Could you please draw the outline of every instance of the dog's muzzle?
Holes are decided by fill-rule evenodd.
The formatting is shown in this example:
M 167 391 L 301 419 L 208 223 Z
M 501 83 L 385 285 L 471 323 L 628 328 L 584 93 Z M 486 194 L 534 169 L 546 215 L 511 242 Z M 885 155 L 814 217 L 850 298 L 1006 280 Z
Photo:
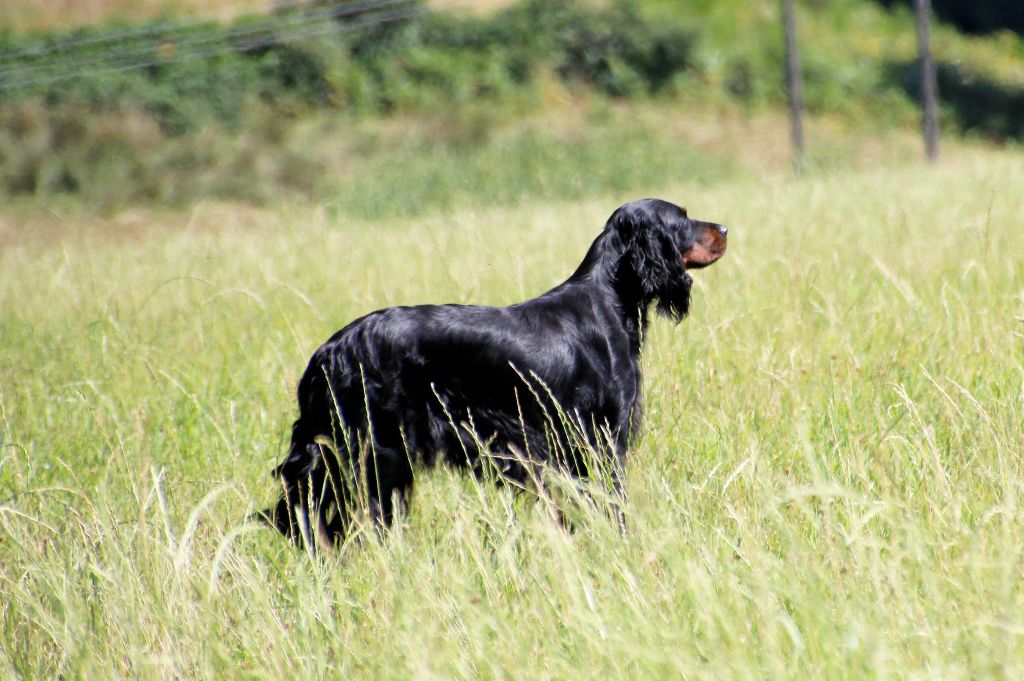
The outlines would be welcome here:
M 689 269 L 694 269 L 709 266 L 718 260 L 726 252 L 728 228 L 723 225 L 704 223 L 693 247 L 681 254 L 685 266 Z

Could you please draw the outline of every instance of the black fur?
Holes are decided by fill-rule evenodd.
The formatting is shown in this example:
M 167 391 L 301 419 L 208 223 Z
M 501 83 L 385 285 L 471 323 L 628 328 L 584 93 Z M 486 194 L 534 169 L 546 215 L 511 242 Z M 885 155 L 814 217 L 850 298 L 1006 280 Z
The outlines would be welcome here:
M 504 308 L 456 305 L 427 305 L 389 308 L 370 313 L 341 329 L 315 352 L 298 386 L 299 417 L 293 425 L 291 447 L 276 472 L 285 490 L 279 502 L 261 515 L 289 538 L 336 542 L 347 533 L 355 504 L 361 499 L 378 524 L 389 527 L 412 488 L 414 464 L 432 464 L 443 454 L 446 461 L 479 470 L 491 462 L 503 478 L 521 484 L 536 476 L 535 467 L 551 464 L 576 477 L 594 472 L 580 445 L 605 462 L 620 496 L 627 447 L 639 428 L 641 389 L 640 357 L 650 304 L 677 322 L 687 314 L 692 281 L 686 269 L 710 264 L 725 251 L 725 227 L 689 219 L 684 209 L 662 200 L 649 199 L 628 203 L 614 212 L 570 279 L 537 298 Z M 574 425 L 567 429 L 558 414 Z

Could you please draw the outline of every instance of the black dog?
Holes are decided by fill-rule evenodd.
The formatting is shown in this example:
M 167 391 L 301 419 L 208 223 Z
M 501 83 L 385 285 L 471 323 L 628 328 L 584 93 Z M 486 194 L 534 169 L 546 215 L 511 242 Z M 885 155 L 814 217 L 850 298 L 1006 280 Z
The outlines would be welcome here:
M 298 386 L 299 418 L 293 423 L 291 447 L 277 471 L 285 492 L 277 505 L 261 513 L 264 519 L 295 540 L 335 542 L 348 532 L 354 506 L 361 501 L 379 527 L 389 527 L 413 485 L 413 463 L 433 464 L 440 456 L 478 471 L 491 464 L 503 479 L 521 484 L 537 478 L 537 468 L 549 464 L 579 479 L 594 473 L 594 462 L 605 465 L 620 498 L 627 446 L 639 429 L 641 409 L 641 352 L 650 304 L 656 301 L 658 311 L 678 322 L 687 314 L 692 280 L 686 270 L 710 265 L 725 253 L 727 228 L 690 219 L 684 209 L 659 199 L 630 202 L 615 211 L 571 278 L 540 297 L 504 308 L 455 305 L 427 305 L 381 309 L 348 324 L 315 352 Z

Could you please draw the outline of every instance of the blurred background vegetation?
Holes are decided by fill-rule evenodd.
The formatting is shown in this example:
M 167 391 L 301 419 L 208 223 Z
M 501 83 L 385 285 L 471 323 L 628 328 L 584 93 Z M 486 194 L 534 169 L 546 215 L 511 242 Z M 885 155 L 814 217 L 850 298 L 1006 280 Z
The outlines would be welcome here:
M 770 153 L 757 154 L 760 165 L 745 162 L 743 145 L 764 146 L 752 121 L 780 116 L 784 101 L 779 3 L 718 0 L 615 2 L 532 0 L 452 4 L 396 0 L 381 2 L 167 2 L 9 0 L 0 11 L 0 196 L 8 201 L 71 200 L 105 211 L 140 202 L 177 205 L 208 197 L 260 203 L 298 194 L 363 217 L 471 202 L 514 202 L 525 196 L 576 197 L 595 191 L 649 187 L 665 177 L 702 182 L 761 169 Z M 854 162 L 868 137 L 917 127 L 918 74 L 911 3 L 894 0 L 805 0 L 797 4 L 808 113 L 829 130 L 843 130 L 847 143 L 810 144 L 811 169 Z M 934 0 L 943 133 L 1017 145 L 1024 139 L 1024 46 L 1021 2 Z M 728 144 L 707 130 L 728 120 L 747 121 Z

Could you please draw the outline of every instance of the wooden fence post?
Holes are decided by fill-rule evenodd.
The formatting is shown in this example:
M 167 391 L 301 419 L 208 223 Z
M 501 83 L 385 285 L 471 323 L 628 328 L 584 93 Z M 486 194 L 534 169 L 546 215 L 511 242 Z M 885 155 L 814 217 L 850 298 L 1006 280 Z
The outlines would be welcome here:
M 917 39 L 921 71 L 922 125 L 926 155 L 929 162 L 935 162 L 938 157 L 938 132 L 936 67 L 931 51 L 930 25 L 931 9 L 931 0 L 915 0 Z
M 797 41 L 794 0 L 782 0 L 782 12 L 786 59 L 786 86 L 790 120 L 793 161 L 794 170 L 798 173 L 803 171 L 804 151 L 803 114 L 802 75 Z

